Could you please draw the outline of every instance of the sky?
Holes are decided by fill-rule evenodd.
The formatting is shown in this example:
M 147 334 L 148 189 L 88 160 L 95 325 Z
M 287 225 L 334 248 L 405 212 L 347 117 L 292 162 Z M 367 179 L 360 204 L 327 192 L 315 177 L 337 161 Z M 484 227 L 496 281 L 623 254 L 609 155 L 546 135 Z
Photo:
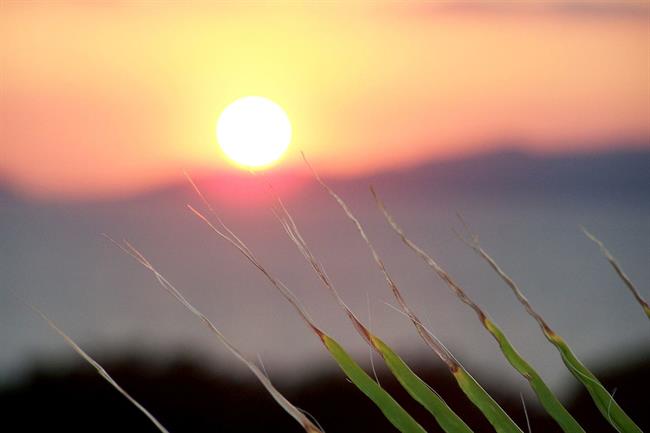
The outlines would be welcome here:
M 136 2 L 14 2 L 0 1 L 0 181 L 33 197 L 94 197 L 123 194 L 160 185 L 188 170 L 222 170 L 231 168 L 217 146 L 214 127 L 221 111 L 236 98 L 249 95 L 267 96 L 283 107 L 292 121 L 293 139 L 289 152 L 277 168 L 290 168 L 298 164 L 301 149 L 324 174 L 349 176 L 419 164 L 428 160 L 484 152 L 507 146 L 538 153 L 581 152 L 632 146 L 650 147 L 650 2 L 543 2 L 524 5 L 503 2 L 383 3 L 339 2 L 311 5 L 290 3 Z

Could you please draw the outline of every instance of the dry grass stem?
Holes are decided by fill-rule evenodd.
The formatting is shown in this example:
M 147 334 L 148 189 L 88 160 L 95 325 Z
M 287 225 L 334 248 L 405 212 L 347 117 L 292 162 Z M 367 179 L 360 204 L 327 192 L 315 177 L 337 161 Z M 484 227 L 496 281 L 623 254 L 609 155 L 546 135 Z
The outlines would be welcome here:
M 372 186 L 370 190 L 380 210 L 391 227 L 397 234 L 405 245 L 417 254 L 454 292 L 461 301 L 473 309 L 483 324 L 488 316 L 478 304 L 477 304 L 468 296 L 464 290 L 437 262 L 428 254 L 408 238 L 402 228 L 398 225 L 393 217 L 388 211 L 385 205 L 376 192 Z
M 338 291 L 334 286 L 321 263 L 314 256 L 300 232 L 294 220 L 286 208 L 281 200 L 277 197 L 277 205 L 273 212 L 288 236 L 296 246 L 303 256 L 311 266 L 323 284 L 332 294 L 353 324 L 358 333 L 363 337 L 370 346 L 376 349 L 376 347 L 372 340 L 370 331 L 357 317 L 343 300 Z
M 222 230 L 216 227 L 207 217 L 190 205 L 188 205 L 189 210 L 205 223 L 218 235 L 232 245 L 252 263 L 292 305 L 303 319 L 318 336 L 322 337 L 323 333 L 317 326 L 304 307 L 290 289 L 286 285 L 271 274 L 261 263 L 252 252 L 225 224 L 213 211 L 213 213 L 219 224 Z
M 631 292 L 636 300 L 642 307 L 646 315 L 650 318 L 650 305 L 642 296 L 634 284 L 621 267 L 616 259 L 606 247 L 603 242 L 598 239 L 585 228 L 581 226 L 581 229 L 587 237 L 597 244 L 601 251 L 617 274 Z
M 163 433 L 170 433 L 146 408 L 145 408 L 129 394 L 108 374 L 104 368 L 82 349 L 48 317 L 40 310 L 30 305 L 31 308 L 45 320 L 50 327 L 63 337 L 67 344 L 72 347 L 75 351 L 97 371 L 99 375 L 103 378 L 120 393 L 126 398 L 138 409 Z
M 383 261 L 367 236 L 361 224 L 340 196 L 333 191 L 320 177 L 313 167 L 309 163 L 303 153 L 303 158 L 316 180 L 340 206 L 343 210 L 348 218 L 352 221 L 360 235 L 368 247 L 375 262 L 384 276 L 386 282 L 400 307 L 408 316 L 416 328 L 420 336 L 425 342 L 440 358 L 448 367 L 450 370 L 455 371 L 461 367 L 456 360 L 443 345 L 439 344 L 435 336 L 422 326 L 420 321 L 416 315 L 410 308 L 403 297 L 396 283 L 387 270 Z
M 306 323 L 318 337 L 346 375 L 365 395 L 373 401 L 392 424 L 403 433 L 425 433 L 424 429 L 383 389 L 365 372 L 343 348 L 339 343 L 318 328 L 292 292 L 266 269 L 254 255 L 250 249 L 229 229 L 210 207 L 209 208 L 216 219 L 221 228 L 217 228 L 207 217 L 188 204 L 189 209 L 200 219 L 204 222 L 219 236 L 227 241 L 243 254 L 272 284 L 291 304 L 297 311 Z M 287 228 L 291 228 L 296 225 L 291 221 L 283 220 Z M 321 276 L 326 281 L 330 281 L 320 266 Z M 296 234 L 296 240 L 301 246 L 304 241 Z M 194 187 L 205 202 L 205 198 L 192 182 Z M 309 252 L 305 249 L 305 253 L 309 256 Z
M 287 400 L 272 384 L 269 378 L 232 343 L 221 333 L 211 320 L 195 307 L 162 275 L 157 270 L 142 253 L 141 253 L 126 240 L 122 245 L 107 236 L 110 241 L 127 254 L 133 258 L 152 273 L 163 288 L 175 298 L 184 306 L 204 323 L 204 324 L 233 355 L 248 367 L 280 406 L 300 424 L 307 433 L 322 433 L 322 431 L 304 415 L 302 411 Z

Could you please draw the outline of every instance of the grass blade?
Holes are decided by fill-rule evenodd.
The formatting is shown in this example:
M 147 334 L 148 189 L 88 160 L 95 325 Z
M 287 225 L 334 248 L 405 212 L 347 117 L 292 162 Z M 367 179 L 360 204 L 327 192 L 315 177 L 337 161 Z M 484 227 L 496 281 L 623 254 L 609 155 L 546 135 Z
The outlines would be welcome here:
M 499 343 L 501 349 L 505 357 L 512 366 L 528 380 L 530 386 L 536 395 L 540 403 L 545 410 L 566 433 L 576 433 L 585 431 L 576 420 L 563 405 L 530 364 L 526 360 L 522 358 L 503 333 L 489 318 L 486 318 L 485 326 L 488 327 L 489 331 Z
M 509 341 L 501 329 L 492 321 L 484 310 L 470 298 L 458 283 L 428 254 L 408 238 L 389 212 L 375 191 L 371 189 L 378 206 L 388 223 L 406 245 L 418 255 L 452 290 L 459 299 L 474 310 L 483 326 L 496 340 L 505 358 L 529 383 L 541 404 L 547 412 L 566 433 L 582 433 L 585 431 L 561 403 L 535 370 L 517 351 Z
M 480 257 L 485 260 L 488 264 L 510 288 L 529 314 L 537 321 L 545 336 L 558 350 L 563 361 L 569 370 L 585 387 L 600 412 L 617 431 L 624 433 L 641 433 L 642 431 L 617 403 L 612 396 L 596 377 L 575 355 L 564 339 L 553 331 L 539 313 L 535 310 L 514 281 L 479 244 L 475 235 L 469 244 Z
M 124 245 L 118 243 L 106 235 L 108 239 L 124 252 L 129 255 L 153 274 L 161 286 L 194 315 L 200 319 L 224 346 L 238 359 L 247 366 L 279 405 L 302 426 L 307 433 L 323 433 L 320 429 L 305 416 L 303 412 L 287 400 L 272 384 L 268 377 L 233 344 L 218 329 L 207 317 L 185 298 L 179 290 L 173 285 L 161 274 L 157 270 L 144 255 L 137 250 L 129 243 L 125 241 Z
M 601 241 L 588 231 L 585 227 L 580 227 L 586 236 L 598 245 L 602 253 L 606 258 L 614 270 L 631 292 L 636 300 L 642 307 L 647 317 L 650 318 L 650 305 L 641 295 L 631 280 L 623 270 L 616 259 L 606 247 L 602 241 Z
M 104 368 L 82 349 L 47 316 L 40 310 L 30 305 L 30 307 L 46 321 L 48 325 L 62 337 L 63 337 L 67 344 L 73 348 L 77 353 L 97 371 L 99 375 L 103 378 L 120 393 L 126 398 L 138 409 L 163 433 L 170 433 L 153 415 L 129 394 L 108 374 Z
M 217 228 L 207 217 L 192 207 L 188 206 L 191 211 L 217 234 L 231 244 L 251 262 L 290 303 L 308 326 L 319 338 L 341 369 L 358 389 L 374 402 L 387 419 L 402 433 L 427 433 L 400 405 L 363 370 L 343 348 L 342 346 L 318 327 L 290 289 L 267 270 L 244 243 L 227 227 L 211 208 L 210 209 L 222 229 Z
M 444 401 L 432 388 L 416 375 L 398 355 L 386 344 L 369 330 L 357 317 L 346 304 L 329 278 L 321 263 L 315 258 L 301 234 L 294 220 L 280 199 L 277 198 L 278 206 L 274 213 L 289 237 L 313 269 L 323 284 L 333 295 L 353 324 L 355 328 L 364 339 L 382 358 L 393 374 L 409 394 L 432 414 L 444 431 L 448 433 L 468 433 L 473 432 L 464 422 Z
M 396 428 L 402 432 L 426 432 L 398 403 L 365 372 L 335 340 L 324 334 L 321 338 L 325 346 L 349 379 L 369 398 L 381 409 L 384 415 Z
M 433 415 L 440 426 L 446 433 L 468 433 L 473 431 L 466 424 L 429 385 L 416 375 L 400 357 L 387 345 L 382 340 L 375 336 L 371 335 L 372 346 L 377 350 L 390 370 L 407 392 Z
M 381 259 L 371 243 L 359 221 L 350 210 L 345 202 L 326 184 L 322 180 L 308 162 L 303 153 L 303 158 L 318 182 L 339 205 L 355 226 L 368 247 L 376 263 L 383 274 L 388 285 L 404 313 L 408 315 L 421 337 L 427 344 L 447 365 L 454 376 L 461 389 L 472 402 L 483 414 L 498 433 L 522 433 L 522 431 L 498 404 L 431 333 L 424 327 L 406 303 L 394 280 L 390 275 Z

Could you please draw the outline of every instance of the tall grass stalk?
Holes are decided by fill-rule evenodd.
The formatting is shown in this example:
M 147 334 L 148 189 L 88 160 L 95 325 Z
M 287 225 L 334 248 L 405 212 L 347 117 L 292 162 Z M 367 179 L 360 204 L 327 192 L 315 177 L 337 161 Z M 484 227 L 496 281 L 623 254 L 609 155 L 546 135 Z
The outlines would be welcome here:
M 388 420 L 402 433 L 426 433 L 424 429 L 398 402 L 363 370 L 335 339 L 328 335 L 318 327 L 292 292 L 286 285 L 271 274 L 261 263 L 247 246 L 224 223 L 211 208 L 212 213 L 221 228 L 217 228 L 206 216 L 191 206 L 187 207 L 200 219 L 208 225 L 210 229 L 233 246 L 251 262 L 287 300 L 294 308 L 309 327 L 321 341 L 342 370 L 355 386 L 374 402 Z
M 369 330 L 358 318 L 346 304 L 331 281 L 322 265 L 314 256 L 300 232 L 293 218 L 280 199 L 277 198 L 278 205 L 274 213 L 287 234 L 310 265 L 324 285 L 330 292 L 344 311 L 356 330 L 363 338 L 382 358 L 392 373 L 409 394 L 432 414 L 443 430 L 448 433 L 468 433 L 473 432 L 465 423 L 430 386 L 417 376 L 399 356 L 386 344 Z
M 209 319 L 183 296 L 181 292 L 162 275 L 158 271 L 145 256 L 128 242 L 124 240 L 124 244 L 120 244 L 109 237 L 106 237 L 119 248 L 134 259 L 152 273 L 161 286 L 187 309 L 200 320 L 225 347 L 252 372 L 277 403 L 291 416 L 300 424 L 307 433 L 323 433 L 319 428 L 306 417 L 302 411 L 287 400 L 272 384 L 269 378 L 232 343 L 226 337 Z
M 341 345 L 318 326 L 291 290 L 268 270 L 241 239 L 220 218 L 190 177 L 186 175 L 190 183 L 217 223 L 188 204 L 189 210 L 219 236 L 241 253 L 280 293 L 292 306 L 311 331 L 315 334 L 350 381 L 377 406 L 390 423 L 402 433 L 427 433 L 420 424 L 349 355 Z M 430 386 L 417 376 L 399 356 L 361 321 L 347 305 L 302 236 L 295 221 L 278 197 L 273 212 L 287 234 L 367 344 L 379 354 L 395 377 L 409 394 L 433 415 L 441 428 L 447 433 L 474 433 Z M 359 221 L 342 198 L 321 179 L 303 155 L 305 161 L 317 181 L 342 209 L 365 243 L 398 304 L 397 310 L 409 318 L 420 336 L 431 350 L 446 364 L 464 394 L 481 412 L 497 433 L 524 433 L 432 332 L 427 329 L 406 302 L 401 292 Z M 585 433 L 583 429 L 562 405 L 538 374 L 519 354 L 500 329 L 480 306 L 473 301 L 464 290 L 434 259 L 405 235 L 372 187 L 372 194 L 383 216 L 405 245 L 413 251 L 440 277 L 459 299 L 476 313 L 481 323 L 496 340 L 509 363 L 526 378 L 545 410 L 566 433 Z M 460 236 L 499 276 L 510 288 L 529 314 L 537 321 L 545 336 L 558 350 L 567 368 L 584 385 L 600 412 L 616 430 L 622 433 L 642 433 L 639 427 L 632 421 L 598 380 L 577 358 L 564 340 L 552 330 L 543 318 L 533 307 L 513 280 L 480 245 L 477 236 L 470 234 L 469 239 Z M 323 433 L 322 429 L 282 395 L 272 384 L 268 377 L 219 331 L 213 323 L 181 294 L 179 290 L 157 270 L 145 256 L 127 241 L 120 243 L 105 235 L 110 241 L 152 273 L 161 286 L 204 324 L 237 359 L 246 365 L 280 406 L 301 425 L 307 433 Z M 148 411 L 120 387 L 97 362 L 88 355 L 41 311 L 32 307 L 76 352 L 96 369 L 98 373 L 150 419 L 162 433 L 169 433 Z M 582 228 L 587 237 L 598 244 L 608 261 L 650 318 L 650 308 L 616 260 L 600 240 Z M 530 421 L 525 413 L 529 432 Z
M 498 404 L 436 338 L 421 323 L 406 303 L 394 280 L 388 272 L 383 262 L 367 236 L 361 224 L 341 197 L 332 190 L 319 176 L 303 155 L 305 161 L 315 178 L 330 196 L 335 200 L 355 226 L 368 247 L 375 262 L 384 276 L 388 286 L 399 304 L 402 311 L 408 315 L 421 337 L 427 344 L 441 359 L 448 367 L 461 389 L 469 399 L 483 414 L 498 433 L 522 433 L 522 431 Z
M 624 433 L 643 433 L 640 429 L 618 404 L 613 397 L 590 370 L 579 360 L 564 339 L 556 333 L 533 307 L 515 282 L 480 245 L 477 236 L 473 236 L 468 244 L 499 276 L 513 292 L 518 300 L 524 307 L 528 314 L 536 320 L 547 340 L 555 346 L 559 352 L 564 363 L 577 380 L 583 384 L 597 407 L 605 419 L 618 431 Z
M 385 205 L 373 188 L 370 189 L 378 206 L 384 217 L 391 227 L 397 234 L 405 245 L 413 251 L 439 276 L 461 301 L 473 309 L 484 328 L 494 337 L 504 356 L 514 369 L 520 373 L 529 383 L 536 396 L 546 411 L 566 433 L 580 433 L 585 431 L 568 411 L 545 383 L 533 367 L 520 355 L 501 330 L 481 307 L 470 298 L 465 291 L 430 255 L 408 238 L 403 230 L 396 222 L 394 218 L 388 211 Z
M 144 406 L 143 406 L 121 387 L 108 373 L 102 366 L 89 355 L 70 337 L 62 330 L 48 317 L 40 310 L 35 307 L 30 305 L 31 308 L 45 320 L 48 325 L 62 337 L 69 346 L 97 371 L 97 373 L 147 417 L 156 427 L 161 433 L 170 433 Z

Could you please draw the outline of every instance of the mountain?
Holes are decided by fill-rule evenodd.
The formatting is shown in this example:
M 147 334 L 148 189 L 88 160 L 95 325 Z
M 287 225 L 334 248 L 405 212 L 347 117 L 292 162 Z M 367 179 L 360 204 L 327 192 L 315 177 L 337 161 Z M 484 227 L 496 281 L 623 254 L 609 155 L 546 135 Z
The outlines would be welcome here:
M 368 185 L 373 185 L 383 192 L 405 193 L 427 196 L 447 195 L 481 195 L 496 194 L 500 196 L 533 197 L 537 195 L 586 199 L 604 196 L 613 197 L 650 199 L 650 150 L 629 150 L 595 153 L 552 155 L 534 155 L 520 151 L 506 150 L 466 157 L 444 160 L 435 160 L 416 166 L 385 171 L 357 177 L 326 178 L 327 182 L 341 192 L 367 192 Z M 318 187 L 307 169 L 299 172 L 269 173 L 261 179 L 247 173 L 237 174 L 205 174 L 194 179 L 203 189 L 205 185 L 220 185 L 222 189 L 233 189 L 237 192 L 267 194 L 267 184 L 271 184 L 280 193 L 289 192 L 313 198 Z M 181 183 L 175 183 L 144 195 L 150 197 L 160 197 L 172 192 L 187 192 L 187 182 L 183 178 Z M 291 185 L 301 184 L 297 191 L 291 191 Z
M 457 159 L 431 162 L 411 169 L 382 173 L 370 178 L 376 184 L 397 189 L 412 187 L 423 188 L 430 192 L 475 193 L 492 193 L 526 195 L 544 194 L 581 195 L 587 196 L 606 194 L 617 194 L 650 196 L 650 151 L 629 150 L 603 153 L 544 156 L 537 156 L 517 151 L 504 151 Z
M 650 198 L 650 150 L 630 149 L 626 150 L 593 153 L 546 155 L 535 155 L 515 150 L 504 150 L 476 155 L 443 160 L 434 160 L 419 165 L 391 170 L 355 177 L 328 178 L 328 183 L 342 191 L 366 191 L 370 183 L 383 191 L 398 191 L 427 196 L 457 194 L 497 194 L 501 196 L 521 196 L 550 195 L 570 198 L 578 196 L 585 198 L 602 196 Z M 316 185 L 310 173 L 306 168 L 298 171 L 271 171 L 257 177 L 245 172 L 204 172 L 192 174 L 196 183 L 221 197 L 232 198 L 244 194 L 250 201 L 250 194 L 268 195 L 268 185 L 272 185 L 280 195 L 297 193 L 312 196 Z M 148 201 L 186 193 L 189 187 L 185 178 L 180 176 L 167 184 L 133 194 L 105 199 L 92 199 L 88 201 Z M 18 198 L 9 188 L 3 188 L 0 181 L 0 203 Z

